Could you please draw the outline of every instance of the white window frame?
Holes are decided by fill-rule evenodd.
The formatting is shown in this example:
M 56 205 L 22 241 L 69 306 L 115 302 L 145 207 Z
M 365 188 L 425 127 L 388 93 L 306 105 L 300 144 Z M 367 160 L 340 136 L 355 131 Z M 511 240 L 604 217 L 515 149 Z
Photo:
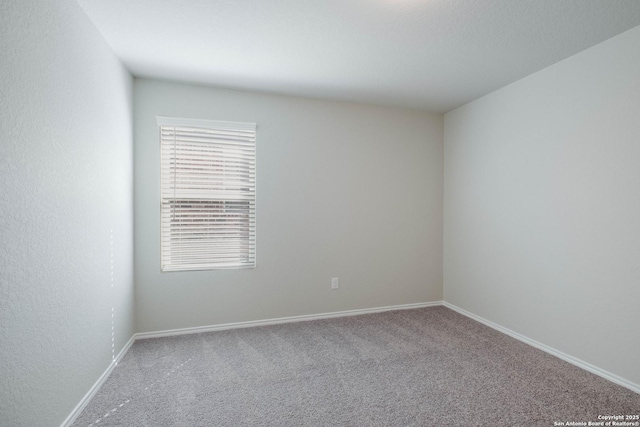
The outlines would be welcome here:
M 254 268 L 256 264 L 256 232 L 255 219 L 256 188 L 255 161 L 256 147 L 255 143 L 256 123 L 233 122 L 157 116 L 160 145 L 160 223 L 161 272 L 177 271 Z

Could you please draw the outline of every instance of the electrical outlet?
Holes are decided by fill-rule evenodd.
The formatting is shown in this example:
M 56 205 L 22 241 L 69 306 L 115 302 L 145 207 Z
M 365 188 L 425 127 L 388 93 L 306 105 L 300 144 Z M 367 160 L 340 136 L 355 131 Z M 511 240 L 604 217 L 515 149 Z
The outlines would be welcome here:
M 339 278 L 336 277 L 331 279 L 331 289 L 335 289 L 334 290 L 339 288 Z

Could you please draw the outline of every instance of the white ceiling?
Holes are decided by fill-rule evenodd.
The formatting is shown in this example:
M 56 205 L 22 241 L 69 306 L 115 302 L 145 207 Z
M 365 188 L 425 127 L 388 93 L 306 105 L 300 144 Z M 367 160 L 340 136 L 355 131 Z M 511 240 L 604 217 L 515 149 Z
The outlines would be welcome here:
M 200 83 L 225 87 L 424 109 L 445 112 L 541 69 L 640 24 L 640 0 L 77 0 L 133 75 Z

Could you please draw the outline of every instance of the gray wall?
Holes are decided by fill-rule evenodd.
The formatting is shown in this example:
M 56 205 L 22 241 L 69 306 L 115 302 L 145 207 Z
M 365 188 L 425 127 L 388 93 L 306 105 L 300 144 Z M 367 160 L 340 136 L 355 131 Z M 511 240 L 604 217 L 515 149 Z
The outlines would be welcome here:
M 0 223 L 0 426 L 59 426 L 112 361 L 112 307 L 114 311 L 115 354 L 120 351 L 133 334 L 132 171 L 131 77 L 122 67 L 76 2 L 72 0 L 2 0 L 0 7 Z M 113 286 L 111 286 L 111 232 L 113 228 Z
M 640 385 L 640 309 L 640 69 L 640 26 L 445 115 L 445 167 L 444 300 Z
M 137 328 L 142 332 L 411 303 L 441 300 L 442 285 L 442 116 L 420 112 L 226 90 L 135 78 L 134 88 L 135 156 L 135 262 Z M 223 120 L 257 122 L 257 267 L 253 269 L 161 273 L 159 247 L 159 143 L 156 115 Z M 341 289 L 330 290 L 330 278 L 335 276 L 341 279 Z

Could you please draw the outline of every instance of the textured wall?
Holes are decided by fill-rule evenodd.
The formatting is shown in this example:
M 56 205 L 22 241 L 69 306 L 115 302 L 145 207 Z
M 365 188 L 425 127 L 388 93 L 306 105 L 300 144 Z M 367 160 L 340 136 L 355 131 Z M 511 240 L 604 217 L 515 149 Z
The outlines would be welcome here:
M 640 119 L 640 26 L 445 115 L 445 193 L 444 300 L 640 385 L 640 309 Z
M 134 86 L 135 146 L 135 264 L 138 330 L 142 332 L 353 309 L 440 300 L 442 283 L 442 116 L 415 111 L 240 92 L 136 78 Z M 159 140 L 156 115 L 257 122 L 257 267 L 253 269 L 160 273 L 159 232 Z M 330 290 L 330 278 L 335 276 L 341 279 L 341 289 Z
M 131 77 L 123 68 L 74 0 L 2 0 L 0 7 L 0 240 L 0 426 L 53 426 L 61 423 L 109 365 L 112 359 L 112 307 L 114 311 L 114 354 L 121 349 L 133 334 Z

